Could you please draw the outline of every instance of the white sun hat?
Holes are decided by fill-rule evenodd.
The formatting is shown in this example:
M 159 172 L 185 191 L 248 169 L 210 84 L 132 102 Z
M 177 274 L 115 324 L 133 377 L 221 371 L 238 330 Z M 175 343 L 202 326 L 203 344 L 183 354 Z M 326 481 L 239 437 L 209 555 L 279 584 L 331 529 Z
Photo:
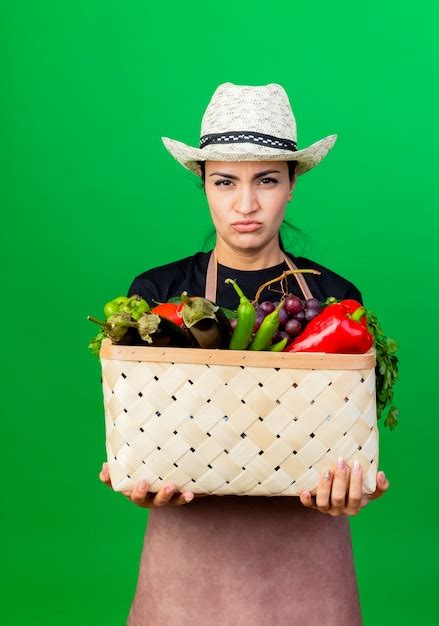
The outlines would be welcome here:
M 296 173 L 301 175 L 313 168 L 325 157 L 336 141 L 337 135 L 330 135 L 301 150 L 297 150 L 297 135 L 295 118 L 286 92 L 282 86 L 275 83 L 259 86 L 238 85 L 229 82 L 218 85 L 206 109 L 202 119 L 200 141 L 198 148 L 167 137 L 161 138 L 167 150 L 185 168 L 199 175 L 199 165 L 196 161 L 274 161 L 293 160 L 298 162 Z

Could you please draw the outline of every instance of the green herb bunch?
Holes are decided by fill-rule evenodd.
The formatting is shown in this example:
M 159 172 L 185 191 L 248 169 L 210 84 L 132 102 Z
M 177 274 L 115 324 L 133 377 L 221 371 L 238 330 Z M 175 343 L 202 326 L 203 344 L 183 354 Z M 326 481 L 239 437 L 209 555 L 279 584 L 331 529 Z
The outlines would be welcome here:
M 368 310 L 366 315 L 369 330 L 374 338 L 374 344 L 376 352 L 376 385 L 377 407 L 377 417 L 380 418 L 384 410 L 392 403 L 394 394 L 393 388 L 398 377 L 398 368 L 399 360 L 396 354 L 398 346 L 397 342 L 393 339 L 385 335 L 379 322 L 377 317 L 373 312 Z M 384 424 L 393 430 L 398 423 L 399 410 L 392 404 L 387 414 Z

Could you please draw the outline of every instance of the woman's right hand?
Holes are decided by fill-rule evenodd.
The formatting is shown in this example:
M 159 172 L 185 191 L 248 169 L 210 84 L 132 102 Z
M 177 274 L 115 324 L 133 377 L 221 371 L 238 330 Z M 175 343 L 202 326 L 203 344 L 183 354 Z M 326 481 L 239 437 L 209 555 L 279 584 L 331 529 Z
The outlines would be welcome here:
M 165 485 L 161 490 L 156 493 L 148 493 L 148 484 L 143 479 L 137 483 L 132 491 L 123 491 L 121 492 L 125 497 L 141 507 L 146 508 L 158 508 L 167 505 L 178 506 L 183 505 L 191 501 L 194 497 L 194 492 L 186 491 L 181 493 L 177 491 L 174 485 Z M 108 465 L 105 461 L 99 474 L 100 480 L 111 488 L 112 488 Z

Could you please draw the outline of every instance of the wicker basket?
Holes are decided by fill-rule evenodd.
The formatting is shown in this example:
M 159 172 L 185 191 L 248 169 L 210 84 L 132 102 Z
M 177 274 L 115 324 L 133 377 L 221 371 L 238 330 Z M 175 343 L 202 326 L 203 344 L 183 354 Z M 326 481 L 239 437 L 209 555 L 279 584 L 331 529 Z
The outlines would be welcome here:
M 105 339 L 101 348 L 102 381 L 106 424 L 106 447 L 111 479 L 115 491 L 130 490 L 138 480 L 144 478 L 154 493 L 166 482 L 172 482 L 179 489 L 196 493 L 276 496 L 298 496 L 303 489 L 315 492 L 321 473 L 343 456 L 350 467 L 357 458 L 363 468 L 363 492 L 372 493 L 376 487 L 379 433 L 377 429 L 374 349 L 363 355 L 312 353 L 281 353 L 202 349 L 118 346 Z

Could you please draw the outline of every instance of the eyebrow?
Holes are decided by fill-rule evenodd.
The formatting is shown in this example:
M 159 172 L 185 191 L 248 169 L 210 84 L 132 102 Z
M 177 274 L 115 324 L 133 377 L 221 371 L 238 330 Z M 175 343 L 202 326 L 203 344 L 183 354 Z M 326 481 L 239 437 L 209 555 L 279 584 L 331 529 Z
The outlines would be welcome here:
M 266 175 L 272 173 L 280 173 L 280 171 L 278 170 L 266 170 L 255 174 L 252 178 L 255 179 Z M 236 180 L 239 180 L 239 177 L 230 174 L 219 172 L 215 172 L 211 174 L 210 175 L 210 176 L 217 175 Z

